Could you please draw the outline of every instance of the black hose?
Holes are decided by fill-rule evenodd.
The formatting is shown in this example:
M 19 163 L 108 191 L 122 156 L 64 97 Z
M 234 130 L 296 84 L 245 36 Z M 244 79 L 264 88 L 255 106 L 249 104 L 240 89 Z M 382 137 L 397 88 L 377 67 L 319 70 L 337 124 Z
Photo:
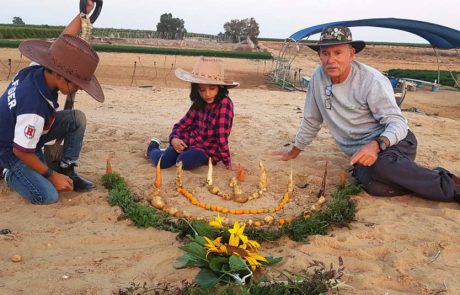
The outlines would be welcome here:
M 90 17 L 90 22 L 93 23 L 95 22 L 98 17 L 100 13 L 102 8 L 103 0 L 93 0 L 94 4 L 96 5 L 94 10 Z M 80 12 L 86 15 L 87 13 L 86 8 L 87 0 L 80 0 Z

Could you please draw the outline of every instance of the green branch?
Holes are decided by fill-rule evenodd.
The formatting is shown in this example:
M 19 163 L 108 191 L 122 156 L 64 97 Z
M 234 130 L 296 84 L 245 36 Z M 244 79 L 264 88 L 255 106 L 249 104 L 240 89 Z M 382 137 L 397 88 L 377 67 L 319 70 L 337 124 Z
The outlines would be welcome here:
M 308 218 L 304 218 L 303 215 L 299 216 L 290 224 L 286 224 L 277 228 L 256 228 L 248 227 L 246 232 L 249 237 L 260 242 L 277 240 L 286 235 L 293 240 L 298 241 L 304 241 L 311 235 L 325 235 L 331 226 L 347 226 L 354 218 L 356 210 L 356 203 L 350 198 L 362 191 L 361 187 L 355 183 L 347 183 L 332 193 L 332 199 L 323 210 L 315 212 Z M 125 214 L 139 227 L 152 227 L 177 233 L 179 238 L 184 238 L 188 236 L 194 236 L 193 231 L 186 220 L 176 219 L 153 207 L 140 204 L 135 200 L 139 199 L 129 191 L 123 179 L 120 175 L 114 173 L 103 175 L 102 180 L 105 187 L 109 189 L 108 201 L 111 206 L 120 206 Z M 207 222 L 192 220 L 193 228 L 199 229 L 200 233 L 206 232 L 206 236 L 215 238 L 212 227 L 207 224 Z

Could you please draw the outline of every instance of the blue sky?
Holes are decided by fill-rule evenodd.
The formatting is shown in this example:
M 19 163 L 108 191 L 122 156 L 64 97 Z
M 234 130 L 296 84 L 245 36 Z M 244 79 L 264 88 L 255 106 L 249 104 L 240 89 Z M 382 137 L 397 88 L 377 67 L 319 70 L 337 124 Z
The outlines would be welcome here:
M 132 1 L 112 0 L 104 0 L 102 13 L 94 26 L 131 29 L 143 29 L 154 30 L 162 13 L 170 12 L 174 16 L 184 20 L 186 29 L 190 32 L 214 34 L 224 31 L 223 24 L 232 19 L 241 19 L 254 17 L 260 26 L 260 37 L 279 38 L 286 38 L 297 31 L 310 26 L 333 21 L 369 18 L 391 17 L 413 19 L 435 23 L 460 30 L 459 1 L 455 0 L 430 1 L 426 0 L 387 0 L 383 1 L 369 0 L 262 0 L 229 0 L 225 1 L 207 0 L 136 0 Z M 0 23 L 11 23 L 14 16 L 20 16 L 26 24 L 36 24 L 65 25 L 78 11 L 79 0 L 0 0 L 1 8 Z M 424 40 L 412 34 L 396 30 L 360 27 L 352 29 L 355 39 L 371 41 L 408 42 L 422 43 Z M 315 35 L 310 38 L 315 39 Z

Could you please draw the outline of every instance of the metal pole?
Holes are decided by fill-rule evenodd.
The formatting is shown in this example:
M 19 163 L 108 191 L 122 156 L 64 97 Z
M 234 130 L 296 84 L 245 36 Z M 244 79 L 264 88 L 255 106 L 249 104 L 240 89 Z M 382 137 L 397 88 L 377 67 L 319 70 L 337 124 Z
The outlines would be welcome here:
M 440 71 L 439 58 L 438 53 L 434 47 L 432 47 L 435 53 L 437 61 L 438 72 L 438 76 L 437 83 L 440 84 Z

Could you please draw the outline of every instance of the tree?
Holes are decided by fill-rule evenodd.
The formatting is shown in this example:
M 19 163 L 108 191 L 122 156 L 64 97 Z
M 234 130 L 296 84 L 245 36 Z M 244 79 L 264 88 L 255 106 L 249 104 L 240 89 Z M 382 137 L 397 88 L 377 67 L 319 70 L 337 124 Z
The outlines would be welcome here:
M 25 23 L 20 17 L 14 16 L 16 17 L 13 17 L 12 23 L 15 25 L 25 25 Z
M 177 18 L 173 18 L 172 13 L 165 13 L 160 17 L 160 21 L 157 25 L 157 31 L 160 35 L 161 38 L 170 39 L 183 39 L 187 31 L 184 25 L 184 20 Z
M 257 44 L 258 42 L 257 38 L 260 33 L 258 24 L 254 18 L 247 18 L 242 20 L 235 19 L 225 23 L 224 25 L 225 33 L 228 37 L 230 37 L 233 43 L 237 43 L 246 38 L 249 37 L 254 44 Z

